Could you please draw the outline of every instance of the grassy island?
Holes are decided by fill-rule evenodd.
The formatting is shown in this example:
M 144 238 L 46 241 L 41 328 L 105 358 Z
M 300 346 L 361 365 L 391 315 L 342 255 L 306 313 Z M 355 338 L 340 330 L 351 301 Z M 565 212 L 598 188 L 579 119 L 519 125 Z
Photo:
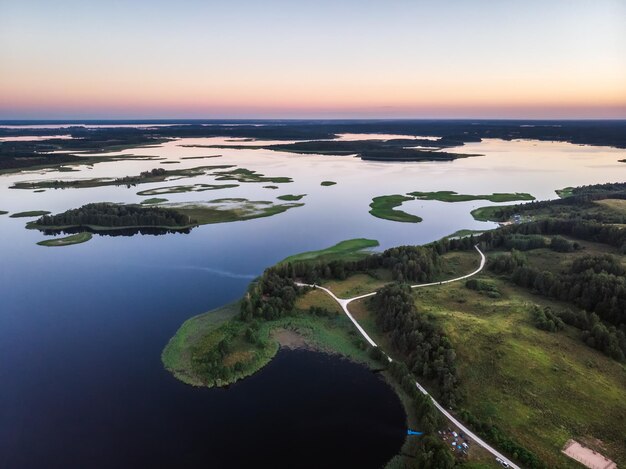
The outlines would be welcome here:
M 269 177 L 252 170 L 250 170 L 243 168 L 237 168 L 237 169 L 215 173 L 216 176 L 216 180 L 223 181 L 221 180 L 227 181 L 231 180 L 243 183 L 271 183 L 275 184 L 282 183 L 290 183 L 294 181 L 289 177 Z
M 12 189 L 43 189 L 88 188 L 108 186 L 121 186 L 119 185 L 134 186 L 140 184 L 160 182 L 172 177 L 181 178 L 200 176 L 206 174 L 212 170 L 229 168 L 233 165 L 216 165 L 214 166 L 206 166 L 184 169 L 168 170 L 161 168 L 157 168 L 143 172 L 136 176 L 130 176 L 119 178 L 99 178 L 83 179 L 61 180 L 52 180 L 30 181 L 18 182 L 11 186 Z
M 453 191 L 438 191 L 434 192 L 412 192 L 407 194 L 421 200 L 433 200 L 445 202 L 461 202 L 479 200 L 487 200 L 496 203 L 500 202 L 525 201 L 536 200 L 533 196 L 527 193 L 496 193 L 485 195 L 477 195 L 459 194 Z
M 0 210 L 0 215 L 5 215 L 9 213 L 10 212 L 6 211 Z
M 302 198 L 306 196 L 306 194 L 302 194 L 298 195 L 286 194 L 288 195 L 282 195 L 277 197 L 277 199 L 285 201 L 298 201 L 302 199 Z
M 332 186 L 337 184 L 337 182 L 333 181 L 323 181 L 319 184 L 322 186 Z
M 410 214 L 400 210 L 396 210 L 395 207 L 399 207 L 406 201 L 414 200 L 414 197 L 412 197 L 401 195 L 387 195 L 373 198 L 372 202 L 370 206 L 371 209 L 369 213 L 376 217 L 392 221 L 402 222 L 417 223 L 422 221 L 422 218 L 418 216 Z
M 40 217 L 51 213 L 48 211 L 38 210 L 34 210 L 32 211 L 27 211 L 14 213 L 10 215 L 10 218 L 23 218 Z
M 137 192 L 137 195 L 144 196 L 150 196 L 190 192 L 200 192 L 232 188 L 239 187 L 239 184 L 195 184 L 191 185 L 181 185 L 161 187 L 152 189 L 149 189 Z
M 92 239 L 92 233 L 88 232 L 83 232 L 61 238 L 57 238 L 41 241 L 36 244 L 43 246 L 54 247 L 65 246 L 84 243 Z

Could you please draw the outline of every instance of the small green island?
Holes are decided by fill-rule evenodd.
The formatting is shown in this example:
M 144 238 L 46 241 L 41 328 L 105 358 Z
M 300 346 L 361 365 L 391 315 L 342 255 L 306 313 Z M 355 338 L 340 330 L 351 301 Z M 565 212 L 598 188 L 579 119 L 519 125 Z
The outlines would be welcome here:
M 82 232 L 64 237 L 51 239 L 38 242 L 37 244 L 41 246 L 54 247 L 65 246 L 84 243 L 92 239 L 92 233 L 88 232 Z
M 395 208 L 400 206 L 407 201 L 413 200 L 416 198 L 397 194 L 395 195 L 389 195 L 374 197 L 370 205 L 370 209 L 369 213 L 375 217 L 391 221 L 413 223 L 418 223 L 422 221 L 422 218 L 418 216 L 410 214 Z
M 0 215 L 5 215 L 9 213 L 8 211 L 0 210 Z
M 25 218 L 40 217 L 51 213 L 52 212 L 41 210 L 35 210 L 31 211 L 26 211 L 14 213 L 10 215 L 10 218 Z
M 451 203 L 480 200 L 487 200 L 493 202 L 528 201 L 536 200 L 533 196 L 527 193 L 496 193 L 485 195 L 477 195 L 459 194 L 453 191 L 437 191 L 435 192 L 411 192 L 405 195 L 398 194 L 375 197 L 370 205 L 371 209 L 369 213 L 376 217 L 392 221 L 401 222 L 417 223 L 422 221 L 421 217 L 409 214 L 401 210 L 395 209 L 405 202 L 413 200 L 431 200 Z M 485 221 L 490 221 L 493 217 L 493 211 L 498 209 L 498 207 L 474 209 L 471 213 L 476 220 Z
M 337 184 L 337 182 L 328 180 L 327 181 L 323 181 L 319 184 L 322 186 L 332 186 Z
M 285 201 L 298 201 L 302 199 L 302 198 L 306 196 L 306 194 L 295 195 L 291 194 L 285 194 L 287 195 L 282 195 L 277 197 L 277 199 Z

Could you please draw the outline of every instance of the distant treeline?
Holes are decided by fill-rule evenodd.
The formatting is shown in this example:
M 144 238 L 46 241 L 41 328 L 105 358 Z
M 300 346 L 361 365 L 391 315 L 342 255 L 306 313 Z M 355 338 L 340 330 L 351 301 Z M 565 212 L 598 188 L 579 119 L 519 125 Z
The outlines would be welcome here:
M 34 227 L 42 229 L 46 227 L 70 227 L 86 225 L 108 227 L 184 227 L 196 223 L 191 218 L 172 209 L 148 206 L 129 205 L 106 203 L 91 203 L 76 209 L 71 209 L 59 214 L 42 216 L 33 223 Z
M 84 151 L 101 152 L 159 143 L 171 138 L 213 137 L 244 138 L 263 140 L 308 140 L 331 139 L 342 133 L 378 133 L 441 137 L 437 144 L 445 146 L 461 145 L 465 142 L 479 141 L 484 138 L 519 139 L 535 139 L 547 141 L 565 141 L 577 144 L 602 145 L 626 148 L 626 121 L 563 121 L 437 120 L 361 121 L 347 120 L 327 121 L 201 121 L 194 120 L 182 122 L 166 121 L 170 126 L 147 128 L 117 127 L 87 129 L 78 122 L 66 129 L 0 128 L 0 137 L 69 134 L 73 139 L 54 139 L 39 141 L 0 142 L 0 169 L 18 168 L 43 164 L 64 163 L 78 158 L 72 155 L 43 155 L 42 153 L 58 150 L 65 151 Z M 31 124 L 21 120 L 20 124 Z M 43 158 L 38 161 L 32 157 Z

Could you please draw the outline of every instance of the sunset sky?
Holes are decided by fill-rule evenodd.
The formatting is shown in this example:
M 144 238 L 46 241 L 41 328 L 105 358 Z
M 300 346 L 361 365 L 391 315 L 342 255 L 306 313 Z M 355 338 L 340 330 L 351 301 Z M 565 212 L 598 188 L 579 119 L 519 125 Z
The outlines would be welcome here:
M 344 0 L 292 1 L 184 1 L 0 0 L 0 119 L 135 118 L 453 118 L 626 118 L 626 0 L 463 1 Z

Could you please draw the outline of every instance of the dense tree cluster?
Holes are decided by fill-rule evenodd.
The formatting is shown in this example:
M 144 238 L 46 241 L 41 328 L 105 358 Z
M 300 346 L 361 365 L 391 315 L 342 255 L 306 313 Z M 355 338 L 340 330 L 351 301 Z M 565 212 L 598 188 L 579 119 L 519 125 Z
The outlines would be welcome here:
M 273 268 L 269 268 L 256 282 L 253 282 L 241 302 L 240 311 L 240 318 L 245 321 L 250 321 L 256 318 L 261 318 L 265 320 L 274 320 L 288 315 L 293 312 L 295 301 L 300 291 L 291 278 L 280 276 Z
M 479 239 L 482 242 L 488 247 L 492 248 L 503 247 L 511 235 L 515 234 L 530 235 L 556 235 L 569 236 L 583 240 L 602 243 L 619 248 L 626 252 L 626 231 L 619 226 L 607 225 L 593 221 L 562 219 L 544 219 L 517 225 L 511 225 L 492 231 L 482 234 Z
M 115 182 L 118 184 L 135 185 L 143 180 L 158 177 L 167 176 L 167 171 L 163 168 L 155 168 L 148 171 L 143 171 L 137 176 L 128 176 L 116 179 Z
M 456 397 L 457 372 L 456 367 L 456 355 L 451 343 L 440 328 L 424 314 L 417 312 L 409 285 L 396 283 L 385 286 L 371 299 L 371 307 L 375 313 L 378 326 L 385 332 L 390 333 L 392 345 L 397 352 L 406 358 L 412 372 L 417 376 L 421 376 L 431 380 L 436 380 L 439 386 L 442 402 L 450 406 L 454 405 Z
M 494 258 L 488 267 L 495 272 L 509 274 L 512 281 L 520 286 L 531 289 L 543 295 L 574 303 L 588 312 L 576 314 L 571 312 L 566 312 L 556 315 L 564 322 L 583 330 L 582 338 L 589 345 L 618 360 L 623 360 L 626 353 L 626 271 L 619 260 L 612 255 L 586 256 L 576 259 L 569 269 L 561 273 L 540 270 L 529 266 L 523 254 L 513 250 L 510 255 L 501 255 Z M 546 317 L 546 321 L 540 321 L 549 325 L 550 317 Z
M 485 294 L 491 298 L 500 298 L 501 294 L 495 285 L 489 282 L 472 278 L 467 280 L 465 284 L 466 288 L 480 292 Z
M 409 463 L 408 467 L 423 468 L 433 468 L 450 469 L 455 466 L 455 460 L 445 443 L 438 438 L 435 432 L 442 426 L 444 421 L 442 415 L 434 406 L 429 396 L 424 394 L 419 391 L 409 369 L 403 361 L 395 360 L 388 364 L 388 371 L 393 378 L 401 387 L 410 399 L 420 431 L 424 432 L 424 436 L 420 437 L 420 450 L 415 459 Z M 371 356 L 383 363 L 388 362 L 379 348 L 371 348 Z
M 438 273 L 440 260 L 437 249 L 430 246 L 402 246 L 386 250 L 382 253 L 373 254 L 357 261 L 349 261 L 341 260 L 331 261 L 283 263 L 269 269 L 280 276 L 292 278 L 299 278 L 310 284 L 318 283 L 323 279 L 335 279 L 342 280 L 357 272 L 368 272 L 374 275 L 374 270 L 380 268 L 389 269 L 392 273 L 393 279 L 397 281 L 407 281 L 415 283 L 431 281 L 436 273 Z
M 531 309 L 531 313 L 535 326 L 540 329 L 551 332 L 556 332 L 562 330 L 565 326 L 563 320 L 559 316 L 554 313 L 550 307 L 541 308 L 535 304 Z
M 147 207 L 136 205 L 128 205 L 108 203 L 91 203 L 76 209 L 71 209 L 57 215 L 45 215 L 35 221 L 35 225 L 43 227 L 71 226 L 72 227 L 89 225 L 107 227 L 149 227 L 154 226 L 179 227 L 192 225 L 195 221 L 188 216 L 171 209 L 156 207 Z
M 584 311 L 579 311 L 575 312 L 568 309 L 558 313 L 559 318 L 565 323 L 574 326 L 582 331 L 581 338 L 589 347 L 594 348 L 615 359 L 621 361 L 625 360 L 626 354 L 626 332 L 623 324 L 620 328 L 605 325 L 595 313 L 591 313 Z

